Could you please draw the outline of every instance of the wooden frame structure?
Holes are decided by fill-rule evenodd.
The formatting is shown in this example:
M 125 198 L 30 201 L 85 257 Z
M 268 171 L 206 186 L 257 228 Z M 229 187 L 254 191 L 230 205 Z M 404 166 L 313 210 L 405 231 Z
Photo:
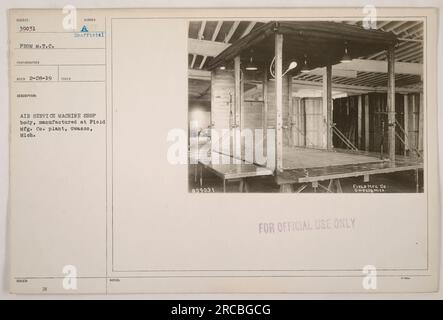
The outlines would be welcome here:
M 366 30 L 358 26 L 331 22 L 269 22 L 255 29 L 229 46 L 207 64 L 207 68 L 212 72 L 212 85 L 217 83 L 221 69 L 229 69 L 221 73 L 233 73 L 232 81 L 224 86 L 231 96 L 230 109 L 225 117 L 229 118 L 229 129 L 232 133 L 230 155 L 234 158 L 242 158 L 241 145 L 243 94 L 242 83 L 244 75 L 242 65 L 254 61 L 263 72 L 264 85 L 263 102 L 264 116 L 262 120 L 264 133 L 263 141 L 267 142 L 270 118 L 269 113 L 274 113 L 271 117 L 275 126 L 275 160 L 268 157 L 266 165 L 275 169 L 276 182 L 281 185 L 281 191 L 292 191 L 292 184 L 311 181 L 315 191 L 318 181 L 330 180 L 330 186 L 337 184 L 336 179 L 352 176 L 363 176 L 366 181 L 371 174 L 375 174 L 418 169 L 422 168 L 422 164 L 404 160 L 396 161 L 395 145 L 396 135 L 395 99 L 396 92 L 395 83 L 395 47 L 399 42 L 395 34 L 376 30 Z M 322 113 L 324 121 L 323 149 L 333 151 L 332 90 L 332 67 L 341 61 L 345 47 L 351 58 L 373 55 L 386 50 L 387 58 L 387 81 L 388 147 L 389 163 L 363 167 L 349 166 L 338 172 L 333 166 L 327 166 L 331 174 L 329 175 L 323 170 L 321 174 L 308 173 L 304 169 L 304 174 L 310 176 L 307 180 L 297 175 L 295 170 L 288 170 L 283 164 L 284 130 L 289 121 L 285 118 L 284 109 L 292 104 L 291 88 L 293 75 L 300 74 L 302 68 L 307 66 L 302 63 L 309 57 L 309 70 L 323 68 Z M 270 101 L 268 89 L 268 67 L 274 78 L 273 85 L 274 93 Z M 212 94 L 213 110 L 219 110 L 216 99 L 220 98 L 216 92 Z M 297 61 L 297 67 L 288 72 L 284 71 L 292 61 Z M 359 117 L 362 118 L 363 100 L 359 99 Z M 361 136 L 361 127 L 358 127 L 358 145 L 362 145 Z M 214 118 L 215 111 L 213 115 L 213 127 L 219 125 Z M 365 100 L 365 113 L 368 113 L 368 104 Z M 274 104 L 272 112 L 269 108 L 270 103 Z M 289 98 L 285 100 L 285 92 Z M 365 141 L 366 147 L 369 141 Z

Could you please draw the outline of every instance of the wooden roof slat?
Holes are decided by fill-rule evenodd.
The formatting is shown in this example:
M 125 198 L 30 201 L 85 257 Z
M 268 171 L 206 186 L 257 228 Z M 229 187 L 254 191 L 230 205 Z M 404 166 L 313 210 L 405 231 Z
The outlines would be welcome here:
M 252 30 L 256 24 L 256 22 L 250 22 L 249 24 L 240 37 L 241 38 L 242 38 L 249 34 Z
M 397 29 L 396 32 L 400 35 L 406 32 L 412 28 L 417 26 L 421 26 L 423 22 L 421 21 L 411 21 L 411 22 L 406 24 L 401 28 Z
M 235 21 L 231 27 L 229 31 L 224 40 L 225 43 L 228 43 L 234 34 L 236 30 L 240 23 L 240 21 Z
M 221 21 L 218 21 L 215 29 L 211 39 L 213 41 L 215 41 L 220 31 L 221 27 L 223 23 L 223 21 L 219 20 Z
M 400 59 L 400 58 L 408 55 L 412 53 L 417 53 L 421 51 L 422 50 L 417 50 L 417 48 L 416 47 L 413 47 L 409 48 L 409 49 L 398 52 L 396 52 L 396 58 Z
M 408 42 L 401 42 L 395 51 L 396 55 L 397 55 L 407 49 L 415 47 L 420 46 L 422 45 L 420 43 Z M 382 57 L 384 58 L 386 53 L 383 51 L 377 53 L 366 57 L 366 59 L 373 59 L 377 58 Z
M 198 35 L 198 40 L 201 40 L 203 38 L 204 30 L 206 25 L 206 21 L 202 21 L 200 29 Z
M 405 21 L 391 21 L 392 25 L 387 26 L 384 28 L 383 29 L 384 31 L 389 32 L 391 31 L 395 33 L 395 29 L 399 27 L 400 27 L 405 24 Z
M 381 22 L 377 22 L 377 29 L 381 29 L 385 26 L 391 22 L 392 21 L 379 21 Z
M 363 83 L 367 82 L 367 80 L 373 77 L 373 74 L 366 74 L 366 75 L 359 77 L 358 77 L 355 79 L 349 79 L 349 81 L 346 81 L 346 84 L 352 84 Z
M 202 60 L 200 64 L 199 69 L 202 69 L 206 61 L 207 57 L 208 56 L 203 56 Z
M 409 61 L 410 59 L 414 59 L 418 57 L 421 57 L 422 55 L 422 53 L 420 52 L 413 52 L 408 55 L 400 57 L 397 59 L 404 61 Z
M 421 25 L 418 25 L 414 27 L 407 30 L 407 35 L 409 36 L 419 34 L 421 33 L 419 32 L 423 33 L 423 24 L 419 24 Z
M 192 59 L 190 68 L 192 69 L 194 66 L 196 59 L 197 55 L 195 54 L 194 54 Z

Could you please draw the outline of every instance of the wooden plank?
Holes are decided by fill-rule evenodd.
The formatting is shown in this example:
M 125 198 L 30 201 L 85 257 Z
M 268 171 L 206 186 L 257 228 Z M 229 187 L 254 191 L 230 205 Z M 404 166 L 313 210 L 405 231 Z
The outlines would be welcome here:
M 388 138 L 389 158 L 391 161 L 395 161 L 395 142 L 396 138 L 395 133 L 395 48 L 392 44 L 391 46 L 389 46 L 387 54 L 388 58 L 388 90 L 387 94 L 388 98 L 387 101 L 388 123 Z
M 325 131 L 324 148 L 328 149 L 332 149 L 333 146 L 332 141 L 332 134 L 333 136 L 332 127 L 332 67 L 333 66 L 329 65 L 325 67 L 325 72 L 323 78 L 323 95 L 322 93 L 323 101 L 323 111 L 325 127 Z
M 365 100 L 364 98 L 365 104 L 365 118 L 364 116 L 365 122 L 365 150 L 368 151 L 369 151 L 370 138 L 370 132 L 369 128 L 370 124 L 369 107 L 369 95 L 365 95 Z
M 404 151 L 404 155 L 407 156 L 408 155 L 409 141 L 409 135 L 408 137 L 409 129 L 409 103 L 408 95 L 403 95 L 404 101 L 403 109 L 404 113 L 404 130 L 405 134 L 404 138 L 405 144 Z
M 362 147 L 362 128 L 363 124 L 362 111 L 362 95 L 358 96 L 358 104 L 357 109 L 358 107 L 357 118 L 357 124 L 358 128 L 357 129 L 357 145 L 358 149 L 361 149 Z
M 277 171 L 283 171 L 283 127 L 283 97 L 282 74 L 282 63 L 283 39 L 283 35 L 279 33 L 275 33 L 275 86 L 276 120 L 276 165 Z

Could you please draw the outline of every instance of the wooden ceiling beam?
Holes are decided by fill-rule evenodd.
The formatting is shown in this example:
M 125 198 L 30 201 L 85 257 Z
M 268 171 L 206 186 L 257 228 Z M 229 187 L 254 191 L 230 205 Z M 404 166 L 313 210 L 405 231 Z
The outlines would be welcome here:
M 380 29 L 384 30 L 383 31 L 387 32 L 391 31 L 396 28 L 400 26 L 405 22 L 403 21 L 390 21 Z
M 215 29 L 212 36 L 211 40 L 214 41 L 215 41 L 218 35 L 223 23 L 223 21 L 218 21 Z
M 397 30 L 395 31 L 397 31 L 399 35 L 406 32 L 412 28 L 420 25 L 420 26 L 424 23 L 421 21 L 416 21 L 408 24 Z
M 238 27 L 240 23 L 240 21 L 235 21 L 231 27 L 229 31 L 224 40 L 225 43 L 228 43 L 232 37 Z
M 377 23 L 377 29 L 381 29 L 385 26 L 391 22 L 392 21 L 382 21 L 384 22 Z
M 368 83 L 372 83 L 372 81 L 375 77 L 376 79 L 377 74 L 372 73 L 368 73 L 363 76 L 358 78 L 348 84 L 357 85 L 363 85 Z
M 366 86 L 343 85 L 332 83 L 332 88 L 341 91 L 351 93 L 357 93 L 362 94 L 371 92 L 375 92 L 386 93 L 387 91 L 387 86 L 381 86 L 374 87 Z M 292 84 L 295 88 L 322 89 L 322 82 L 314 81 L 297 80 L 293 80 Z M 397 87 L 396 90 L 397 93 L 413 93 L 422 92 L 422 86 L 416 87 Z
M 199 66 L 199 69 L 202 69 L 206 61 L 207 57 L 208 56 L 203 56 L 202 60 Z
M 256 24 L 256 22 L 250 22 L 248 26 L 246 28 L 242 34 L 240 38 L 242 38 L 251 32 L 252 30 Z
M 413 52 L 408 55 L 403 56 L 398 58 L 398 59 L 403 60 L 412 60 L 418 57 L 421 57 L 422 55 L 422 53 L 420 52 Z M 405 62 L 399 62 L 402 63 L 407 63 Z M 398 61 L 397 63 L 399 63 Z
M 396 49 L 396 55 L 397 55 L 405 50 L 409 49 L 410 48 L 420 46 L 420 44 L 418 43 L 402 42 Z M 386 53 L 384 50 L 377 53 L 366 57 L 366 59 L 372 59 L 381 58 L 381 57 L 385 58 L 386 54 Z
M 368 60 L 362 59 L 355 59 L 350 62 L 346 63 L 341 63 L 333 66 L 333 71 L 334 69 L 341 70 L 350 70 L 364 72 L 387 73 L 387 62 L 385 61 Z M 412 63 L 396 62 L 396 73 L 401 74 L 405 74 L 422 75 L 423 71 L 423 65 L 421 64 Z
M 188 53 L 190 54 L 215 57 L 228 47 L 231 45 L 229 44 L 219 42 L 204 40 L 188 39 L 188 40 Z
M 203 38 L 204 32 L 206 25 L 206 21 L 203 20 L 200 27 L 198 34 L 198 40 L 204 39 Z
M 194 54 L 193 53 L 193 58 L 192 59 L 190 68 L 192 69 L 194 66 L 196 60 L 196 56 L 198 55 Z
M 417 48 L 416 47 L 412 47 L 406 50 L 399 51 L 396 53 L 397 59 L 399 59 L 404 56 L 408 55 L 412 53 L 421 53 L 422 50 L 417 50 Z
M 423 32 L 423 27 L 422 25 L 418 25 L 414 27 L 407 30 L 407 35 L 409 36 L 419 34 L 421 32 Z
M 211 79 L 211 71 L 192 69 L 188 69 L 188 78 L 190 79 L 201 80 L 205 80 L 210 81 Z
M 357 78 L 357 71 L 355 70 L 341 70 L 333 67 L 332 72 L 332 76 L 335 77 L 355 78 Z M 323 76 L 325 73 L 325 68 L 317 68 L 312 70 L 308 73 L 307 74 Z

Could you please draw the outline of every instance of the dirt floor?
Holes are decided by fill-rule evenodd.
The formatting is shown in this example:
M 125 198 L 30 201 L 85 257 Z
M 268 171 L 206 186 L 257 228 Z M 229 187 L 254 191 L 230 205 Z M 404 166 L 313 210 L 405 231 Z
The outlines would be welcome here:
M 348 193 L 358 193 L 362 192 L 367 193 L 416 193 L 415 171 L 406 171 L 394 173 L 378 175 L 370 175 L 370 182 L 364 183 L 363 177 L 340 179 L 343 192 Z M 203 185 L 200 187 L 199 179 L 195 177 L 194 165 L 189 165 L 189 192 L 223 192 L 223 180 L 208 170 L 203 170 Z M 265 176 L 261 177 L 254 177 L 247 180 L 249 192 L 260 193 L 266 193 L 279 192 L 279 186 L 276 184 L 273 176 Z M 235 181 L 229 182 L 226 183 L 226 192 L 239 192 L 239 182 Z M 420 191 L 423 192 L 423 174 L 421 170 L 419 175 Z M 303 192 L 314 192 L 310 184 Z M 326 192 L 319 188 L 316 192 Z M 322 185 L 327 186 L 328 181 L 325 181 Z

